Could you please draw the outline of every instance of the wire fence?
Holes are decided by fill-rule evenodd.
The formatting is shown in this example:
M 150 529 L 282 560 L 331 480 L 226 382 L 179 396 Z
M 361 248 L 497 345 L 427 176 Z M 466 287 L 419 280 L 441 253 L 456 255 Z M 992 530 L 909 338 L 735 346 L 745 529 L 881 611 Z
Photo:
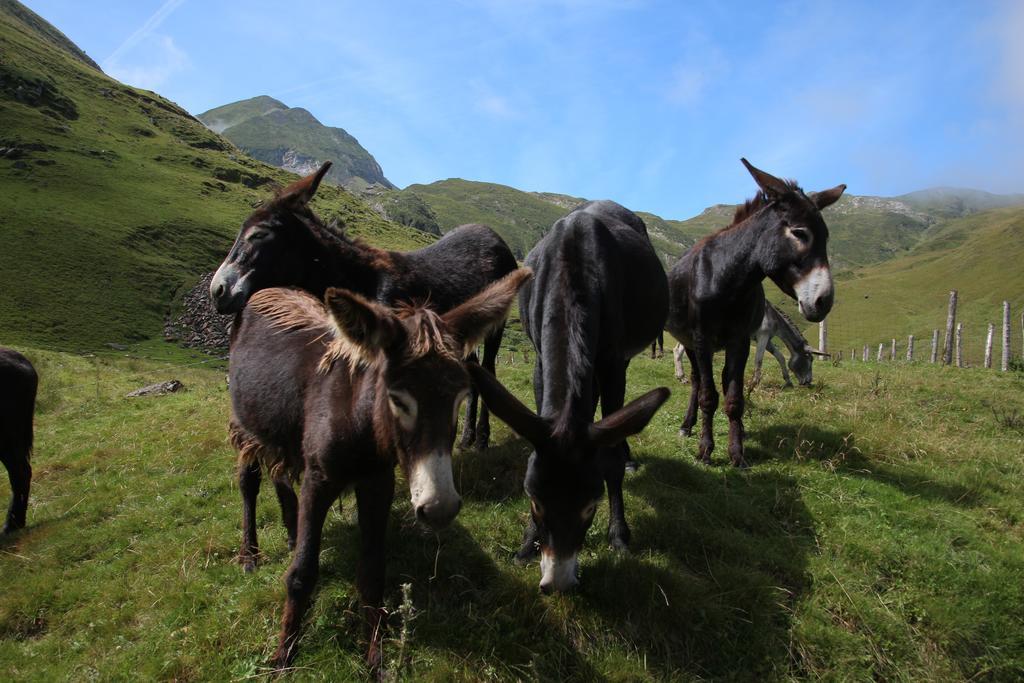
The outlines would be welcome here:
M 1024 361 L 1024 295 L 1018 293 L 1000 297 L 998 291 L 987 297 L 967 296 L 959 290 L 942 290 L 876 306 L 867 301 L 844 301 L 841 283 L 837 288 L 836 303 L 823 325 L 804 322 L 793 303 L 778 292 L 769 293 L 769 300 L 796 320 L 812 346 L 825 345 L 822 349 L 832 354 L 834 360 L 856 362 L 908 362 L 944 364 L 959 367 L 974 367 L 1004 370 Z

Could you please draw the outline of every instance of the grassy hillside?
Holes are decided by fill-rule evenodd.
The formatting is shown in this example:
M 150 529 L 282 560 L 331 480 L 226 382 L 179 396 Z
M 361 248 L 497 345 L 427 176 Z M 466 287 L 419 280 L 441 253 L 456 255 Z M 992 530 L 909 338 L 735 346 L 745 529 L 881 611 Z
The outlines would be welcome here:
M 443 232 L 465 223 L 484 223 L 495 229 L 505 240 L 518 258 L 522 258 L 559 217 L 566 213 L 566 209 L 528 193 L 503 185 L 455 179 L 450 179 L 424 185 L 414 184 L 404 189 L 402 193 L 412 193 L 422 198 L 434 213 Z
M 964 354 L 966 362 L 979 365 L 983 362 L 985 337 L 989 321 L 996 324 L 995 358 L 999 357 L 1002 301 L 1010 301 L 1012 318 L 1012 343 L 1015 357 L 1022 355 L 1020 317 L 1024 306 L 1024 231 L 1024 208 L 1016 207 L 982 213 L 951 221 L 937 227 L 931 236 L 905 256 L 843 275 L 837 282 L 836 304 L 828 319 L 830 345 L 833 350 L 871 345 L 873 358 L 879 342 L 889 343 L 892 337 L 897 338 L 902 358 L 908 334 L 915 334 L 917 359 L 928 359 L 932 329 L 940 329 L 940 349 L 945 325 L 949 291 L 956 288 L 959 293 L 958 320 L 964 322 Z
M 269 164 L 302 174 L 310 173 L 326 159 L 335 163 L 326 178 L 359 192 L 372 184 L 388 188 L 394 187 L 384 176 L 380 166 L 369 152 L 364 149 L 354 137 L 341 128 L 325 126 L 308 111 L 301 108 L 292 108 L 270 97 L 262 96 L 214 108 L 197 116 L 214 131 L 222 134 L 252 157 Z
M 114 81 L 39 35 L 8 11 L 0 10 L 0 198 L 0 339 L 6 343 L 27 342 L 71 348 L 89 348 L 160 336 L 163 317 L 176 292 L 219 264 L 242 221 L 256 203 L 269 196 L 271 183 L 288 183 L 294 176 L 246 157 L 179 107 L 151 92 L 131 88 Z M 430 242 L 430 236 L 383 220 L 363 203 L 338 188 L 325 187 L 316 200 L 316 208 L 375 243 L 405 249 Z
M 625 505 L 633 532 L 632 555 L 617 556 L 605 546 L 606 507 L 602 505 L 581 557 L 581 588 L 574 596 L 540 596 L 537 564 L 520 569 L 511 562 L 528 510 L 521 483 L 529 448 L 498 423 L 489 452 L 456 454 L 456 480 L 465 504 L 454 526 L 438 534 L 422 532 L 412 522 L 406 483 L 400 481 L 389 532 L 386 599 L 395 610 L 405 583 L 412 584 L 412 614 L 404 644 L 396 615 L 383 654 L 397 681 L 628 680 L 1019 680 L 1024 674 L 1024 558 L 1020 550 L 1024 501 L 1023 464 L 1024 432 L 987 408 L 1024 412 L 1024 382 L 1020 375 L 924 367 L 820 364 L 814 389 L 782 391 L 773 371 L 754 395 L 747 420 L 749 471 L 694 463 L 695 442 L 676 436 L 686 387 L 674 384 L 670 361 L 640 358 L 630 366 L 629 395 L 663 384 L 679 388 L 633 447 L 644 467 L 625 481 Z M 92 359 L 28 350 L 41 375 L 34 485 L 26 529 L 0 541 L 0 676 L 7 680 L 240 680 L 259 675 L 274 646 L 285 591 L 281 578 L 289 559 L 274 495 L 265 484 L 256 515 L 265 562 L 253 575 L 243 575 L 234 559 L 239 543 L 240 504 L 225 429 L 228 401 L 221 371 L 110 357 Z M 307 620 L 294 675 L 297 680 L 357 680 L 363 677 L 356 605 L 354 499 L 348 494 L 326 521 L 319 590 Z M 162 398 L 124 399 L 126 390 L 172 376 L 184 381 L 188 391 Z M 531 367 L 500 365 L 498 375 L 528 401 Z M 718 416 L 716 460 L 724 461 L 725 419 Z

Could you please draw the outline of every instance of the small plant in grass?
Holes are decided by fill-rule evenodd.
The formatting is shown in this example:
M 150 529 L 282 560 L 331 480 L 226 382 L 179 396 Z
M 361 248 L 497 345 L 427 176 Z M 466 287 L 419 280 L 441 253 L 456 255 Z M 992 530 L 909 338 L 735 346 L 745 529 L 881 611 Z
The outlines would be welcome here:
M 401 628 L 396 643 L 396 653 L 394 657 L 389 659 L 385 672 L 385 680 L 402 680 L 402 673 L 410 662 L 406 662 L 406 650 L 411 637 L 411 624 L 418 614 L 412 600 L 412 583 L 401 583 L 402 598 L 397 612 L 401 619 Z

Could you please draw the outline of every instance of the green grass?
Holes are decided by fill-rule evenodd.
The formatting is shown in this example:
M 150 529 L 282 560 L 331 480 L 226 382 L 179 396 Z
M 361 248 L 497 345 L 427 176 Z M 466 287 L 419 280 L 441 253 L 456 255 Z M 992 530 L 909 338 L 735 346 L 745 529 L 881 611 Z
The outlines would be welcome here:
M 406 485 L 400 482 L 389 535 L 386 600 L 397 610 L 403 583 L 410 583 L 413 613 L 403 648 L 395 617 L 384 656 L 397 678 L 415 680 L 773 680 L 1014 680 L 1024 675 L 1024 554 L 1021 549 L 1024 514 L 1024 433 L 986 406 L 1024 412 L 1023 376 L 922 366 L 860 364 L 816 367 L 817 385 L 808 390 L 781 390 L 773 367 L 751 401 L 747 423 L 749 471 L 725 467 L 725 419 L 716 420 L 716 466 L 695 464 L 695 442 L 676 435 L 687 387 L 674 383 L 670 360 L 636 359 L 630 372 L 630 395 L 668 384 L 676 394 L 632 446 L 644 467 L 626 480 L 626 511 L 633 530 L 632 554 L 619 556 L 605 546 L 603 505 L 581 556 L 582 589 L 573 596 L 540 596 L 538 567 L 510 563 L 529 509 L 521 487 L 528 447 L 498 423 L 491 451 L 457 453 L 456 482 L 466 504 L 453 527 L 437 535 L 419 530 L 411 521 Z M 239 541 L 239 501 L 225 429 L 228 406 L 223 370 L 197 364 L 186 368 L 116 356 L 89 358 L 25 349 L 41 371 L 35 474 L 28 528 L 0 542 L 0 675 L 13 680 L 124 679 L 238 680 L 261 672 L 275 644 L 288 556 L 274 496 L 266 485 L 257 512 L 262 547 L 268 559 L 254 575 L 243 575 L 234 560 Z M 363 675 L 356 603 L 354 500 L 348 495 L 326 522 L 320 586 L 305 627 L 295 678 L 342 681 Z M 183 380 L 189 391 L 161 398 L 122 399 L 132 387 L 172 377 Z M 530 395 L 530 367 L 501 365 L 498 374 L 521 398 Z
M 4 342 L 96 349 L 109 342 L 133 342 L 161 336 L 163 319 L 176 294 L 216 267 L 227 251 L 241 223 L 256 203 L 269 197 L 271 182 L 288 183 L 296 177 L 248 158 L 175 105 L 153 93 L 125 86 L 108 78 L 27 27 L 0 5 L 0 148 L 19 150 L 0 159 L 0 337 Z M 384 220 L 358 199 L 335 187 L 323 186 L 314 204 L 326 218 L 336 218 L 371 242 L 393 248 L 414 248 L 430 243 L 432 236 Z M 41 99 L 26 98 L 24 92 L 43 91 Z
M 958 320 L 964 324 L 964 362 L 977 366 L 982 365 L 988 322 L 996 325 L 993 354 L 997 368 L 1001 350 L 1002 301 L 1010 301 L 1012 357 L 1022 356 L 1020 315 L 1024 310 L 1024 271 L 1020 267 L 1024 252 L 1024 209 L 1017 207 L 994 210 L 949 221 L 931 228 L 928 238 L 903 257 L 840 275 L 836 281 L 836 301 L 828 320 L 829 348 L 834 352 L 842 349 L 847 357 L 851 348 L 862 349 L 863 344 L 869 344 L 873 360 L 879 343 L 884 343 L 887 355 L 892 337 L 897 338 L 899 358 L 905 358 L 907 335 L 915 334 L 915 357 L 920 360 L 928 360 L 932 329 L 938 329 L 941 354 L 950 290 L 958 290 Z M 774 286 L 765 286 L 772 301 L 784 299 Z M 805 325 L 807 337 L 817 343 L 816 326 Z M 781 302 L 786 310 L 795 311 L 790 302 Z

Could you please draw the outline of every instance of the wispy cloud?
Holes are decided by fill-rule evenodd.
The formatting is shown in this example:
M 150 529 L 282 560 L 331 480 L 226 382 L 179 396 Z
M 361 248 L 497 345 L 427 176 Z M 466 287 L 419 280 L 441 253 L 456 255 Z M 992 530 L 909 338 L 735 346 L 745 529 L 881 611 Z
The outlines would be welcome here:
M 134 32 L 113 51 L 104 61 L 103 66 L 105 70 L 108 65 L 117 64 L 121 58 L 149 36 L 171 14 L 186 1 L 184 0 L 166 0 L 155 13 L 148 18 L 146 22 Z
M 115 49 L 102 63 L 103 70 L 117 79 L 137 87 L 153 90 L 158 89 L 173 75 L 187 68 L 190 62 L 185 51 L 178 47 L 170 36 L 157 35 L 153 32 L 186 0 L 167 0 L 147 20 Z M 140 45 L 146 48 L 143 50 L 136 50 Z
M 172 38 L 168 36 L 149 35 L 146 39 L 146 49 L 144 57 L 129 64 L 122 64 L 118 62 L 105 62 L 106 72 L 116 79 L 137 87 L 156 91 L 173 75 L 187 68 L 191 64 L 187 54 L 177 46 Z

